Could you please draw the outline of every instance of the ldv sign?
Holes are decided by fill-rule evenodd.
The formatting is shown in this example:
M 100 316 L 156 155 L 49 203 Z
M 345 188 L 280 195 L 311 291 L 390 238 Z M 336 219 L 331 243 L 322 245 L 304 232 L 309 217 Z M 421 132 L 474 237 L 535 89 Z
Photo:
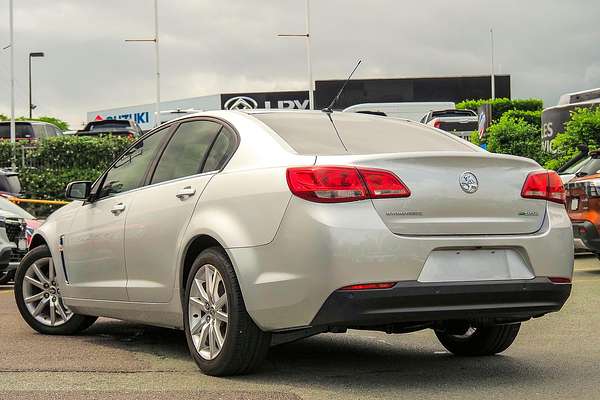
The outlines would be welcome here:
M 292 92 L 255 93 L 241 94 L 225 94 L 221 95 L 221 99 L 222 109 L 229 110 L 266 109 L 309 109 L 310 106 L 307 92 L 298 91 Z

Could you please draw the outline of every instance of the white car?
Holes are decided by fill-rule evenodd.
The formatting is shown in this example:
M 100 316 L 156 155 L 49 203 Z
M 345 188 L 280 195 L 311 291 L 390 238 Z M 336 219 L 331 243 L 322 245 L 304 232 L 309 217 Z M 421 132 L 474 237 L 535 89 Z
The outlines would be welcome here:
M 19 310 L 31 327 L 46 334 L 72 334 L 92 325 L 97 315 L 185 330 L 191 354 L 203 372 L 213 375 L 243 374 L 259 366 L 270 346 L 319 333 L 361 329 L 400 333 L 432 328 L 448 351 L 462 355 L 491 355 L 505 350 L 517 335 L 521 322 L 559 310 L 570 294 L 573 263 L 572 227 L 564 207 L 564 189 L 558 176 L 526 158 L 492 154 L 446 133 L 418 123 L 352 113 L 289 111 L 217 111 L 188 116 L 165 124 L 136 141 L 96 182 L 74 182 L 67 187 L 67 196 L 75 201 L 52 214 L 33 237 L 30 251 L 17 271 L 15 294 Z

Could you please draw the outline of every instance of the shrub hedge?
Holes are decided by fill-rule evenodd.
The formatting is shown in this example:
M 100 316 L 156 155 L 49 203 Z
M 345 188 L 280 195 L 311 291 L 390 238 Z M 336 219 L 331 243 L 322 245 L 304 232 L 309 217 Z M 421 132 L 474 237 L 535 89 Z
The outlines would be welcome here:
M 566 124 L 564 133 L 558 134 L 552 143 L 552 147 L 556 152 L 546 164 L 546 168 L 557 169 L 578 153 L 576 146 L 582 144 L 586 144 L 590 150 L 600 149 L 600 107 L 596 108 L 583 108 L 577 109 L 571 113 L 571 118 Z
M 542 165 L 548 161 L 549 155 L 542 150 L 541 136 L 539 124 L 535 125 L 536 119 L 531 115 L 527 115 L 532 118 L 534 123 L 531 123 L 523 117 L 518 117 L 514 114 L 507 112 L 501 117 L 499 121 L 490 126 L 487 135 L 487 142 L 488 150 L 495 153 L 499 153 L 515 155 L 530 158 L 535 160 Z
M 492 104 L 492 120 L 495 121 L 499 120 L 502 115 L 511 110 L 528 111 L 543 111 L 543 101 L 540 99 L 519 99 L 513 100 L 505 98 L 498 98 L 493 100 L 489 99 L 473 100 L 467 100 L 456 104 L 456 109 L 469 109 L 477 112 L 478 107 L 484 104 Z
M 69 182 L 76 180 L 95 180 L 122 151 L 130 144 L 131 140 L 127 138 L 109 136 L 100 138 L 90 137 L 64 136 L 45 139 L 37 143 L 35 147 L 27 150 L 25 154 L 25 167 L 19 168 L 20 178 L 24 197 L 38 199 L 50 199 L 55 200 L 64 199 L 64 189 Z M 12 149 L 10 142 L 6 141 L 0 141 L 0 164 L 5 165 L 10 164 Z M 28 210 L 39 216 L 46 215 L 57 207 L 41 206 L 27 206 Z M 23 154 L 23 143 L 16 143 L 17 166 L 21 167 L 23 163 L 21 158 Z

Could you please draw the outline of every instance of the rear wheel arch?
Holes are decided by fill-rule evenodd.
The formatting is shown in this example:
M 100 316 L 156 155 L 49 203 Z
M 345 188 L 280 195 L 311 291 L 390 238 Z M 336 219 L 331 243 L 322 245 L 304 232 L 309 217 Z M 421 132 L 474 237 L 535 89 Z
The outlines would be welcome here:
M 34 235 L 29 246 L 29 250 L 31 250 L 37 247 L 44 245 L 48 246 L 48 244 L 46 240 L 43 236 L 38 233 Z
M 193 238 L 188 244 L 185 249 L 183 260 L 180 270 L 181 272 L 179 278 L 179 285 L 180 299 L 185 302 L 185 295 L 186 281 L 194 262 L 200 253 L 209 248 L 215 247 L 218 248 L 228 257 L 224 247 L 219 241 L 212 236 L 206 234 L 202 234 Z

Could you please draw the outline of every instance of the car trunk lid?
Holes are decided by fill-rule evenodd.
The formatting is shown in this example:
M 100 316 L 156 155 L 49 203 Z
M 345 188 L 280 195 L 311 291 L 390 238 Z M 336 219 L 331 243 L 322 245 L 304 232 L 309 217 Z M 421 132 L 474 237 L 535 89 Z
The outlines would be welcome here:
M 535 161 L 517 157 L 479 152 L 421 152 L 358 156 L 322 156 L 317 159 L 318 165 L 352 165 L 383 169 L 394 172 L 410 189 L 412 195 L 407 198 L 375 199 L 373 203 L 379 215 L 392 232 L 402 235 L 459 235 L 526 234 L 534 233 L 541 228 L 546 210 L 546 200 L 521 198 L 521 190 L 529 172 L 542 169 Z M 472 175 L 477 179 L 477 185 L 473 185 Z

